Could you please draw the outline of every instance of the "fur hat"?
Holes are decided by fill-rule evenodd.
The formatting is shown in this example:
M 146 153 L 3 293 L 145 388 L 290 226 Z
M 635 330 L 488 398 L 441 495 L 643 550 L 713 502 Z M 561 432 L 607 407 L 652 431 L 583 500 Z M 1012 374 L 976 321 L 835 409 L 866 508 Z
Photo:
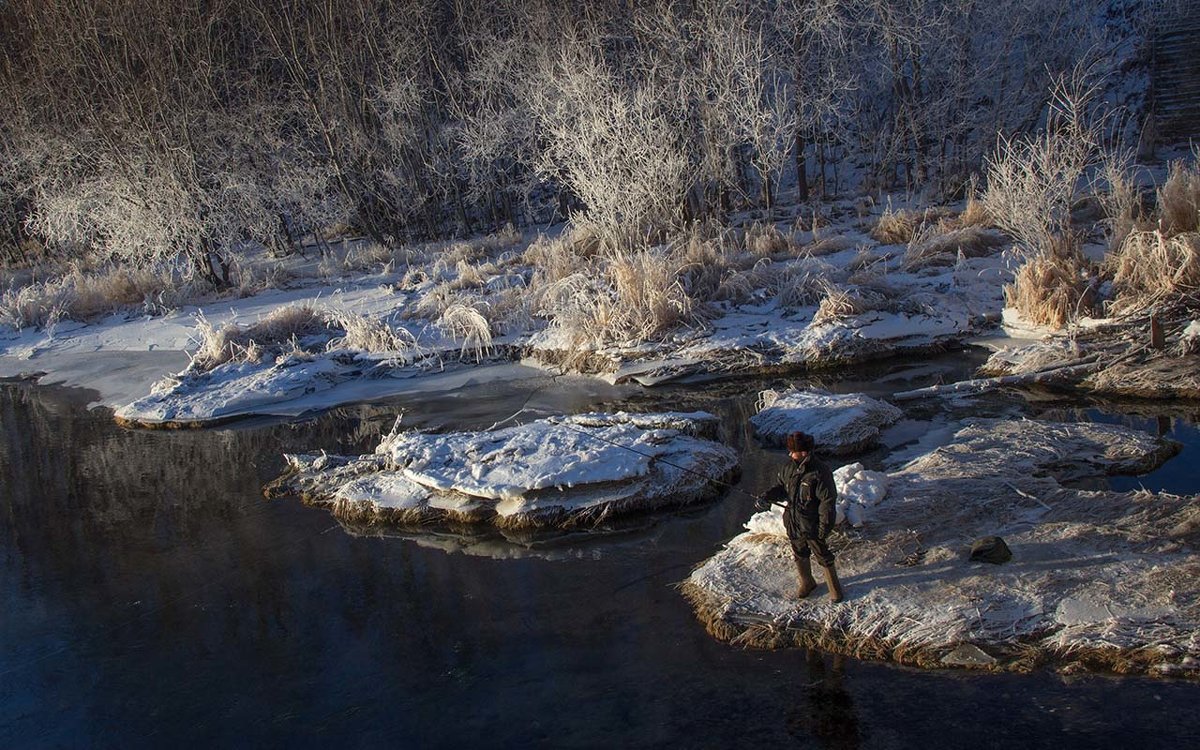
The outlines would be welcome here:
M 814 437 L 806 433 L 797 431 L 788 434 L 786 438 L 786 447 L 789 453 L 801 451 L 810 452 L 814 449 L 815 445 Z

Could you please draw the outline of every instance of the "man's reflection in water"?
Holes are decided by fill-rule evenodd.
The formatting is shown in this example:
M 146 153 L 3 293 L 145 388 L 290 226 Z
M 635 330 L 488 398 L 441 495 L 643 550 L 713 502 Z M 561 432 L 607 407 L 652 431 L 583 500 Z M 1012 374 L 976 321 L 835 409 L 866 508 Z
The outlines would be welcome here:
M 816 739 L 824 748 L 851 749 L 861 746 L 856 714 L 850 694 L 842 686 L 844 658 L 840 655 L 827 656 L 810 648 L 806 653 L 806 666 L 807 680 L 800 684 L 808 700 L 792 702 L 786 713 L 786 720 L 789 733 L 794 737 Z M 827 668 L 826 659 L 831 660 Z

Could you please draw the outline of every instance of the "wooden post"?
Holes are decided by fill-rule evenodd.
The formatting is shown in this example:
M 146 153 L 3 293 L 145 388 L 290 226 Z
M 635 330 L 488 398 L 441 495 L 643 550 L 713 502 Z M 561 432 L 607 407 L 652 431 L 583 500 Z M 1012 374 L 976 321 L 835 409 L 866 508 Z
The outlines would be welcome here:
M 1165 336 L 1163 331 L 1162 324 L 1157 315 L 1152 314 L 1150 318 L 1150 347 L 1156 349 L 1161 349 L 1165 348 Z

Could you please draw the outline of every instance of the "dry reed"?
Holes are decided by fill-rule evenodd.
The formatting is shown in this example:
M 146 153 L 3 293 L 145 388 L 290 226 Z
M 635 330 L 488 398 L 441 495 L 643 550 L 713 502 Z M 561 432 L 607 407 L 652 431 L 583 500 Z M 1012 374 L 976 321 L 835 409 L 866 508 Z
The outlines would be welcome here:
M 309 305 L 289 305 L 275 310 L 259 321 L 243 328 L 233 321 L 220 327 L 212 325 L 202 313 L 197 315 L 196 343 L 198 348 L 192 355 L 191 370 L 204 372 L 231 361 L 259 361 L 267 349 L 325 330 L 326 324 L 324 315 Z
M 1016 271 L 1013 282 L 1005 286 L 1004 292 L 1007 305 L 1017 310 L 1023 318 L 1036 324 L 1059 328 L 1072 320 L 1090 304 L 1084 259 L 1076 247 L 1068 246 L 1058 252 L 1033 255 Z

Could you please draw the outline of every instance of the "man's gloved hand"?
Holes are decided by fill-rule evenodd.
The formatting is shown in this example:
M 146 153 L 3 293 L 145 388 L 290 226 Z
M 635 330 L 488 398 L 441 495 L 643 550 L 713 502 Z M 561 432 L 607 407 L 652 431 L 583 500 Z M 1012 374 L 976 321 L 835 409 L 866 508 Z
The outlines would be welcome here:
M 773 504 L 782 504 L 787 500 L 787 495 L 783 487 L 777 485 L 771 488 L 764 493 L 758 496 L 755 505 L 756 509 L 761 510 L 766 510 Z

